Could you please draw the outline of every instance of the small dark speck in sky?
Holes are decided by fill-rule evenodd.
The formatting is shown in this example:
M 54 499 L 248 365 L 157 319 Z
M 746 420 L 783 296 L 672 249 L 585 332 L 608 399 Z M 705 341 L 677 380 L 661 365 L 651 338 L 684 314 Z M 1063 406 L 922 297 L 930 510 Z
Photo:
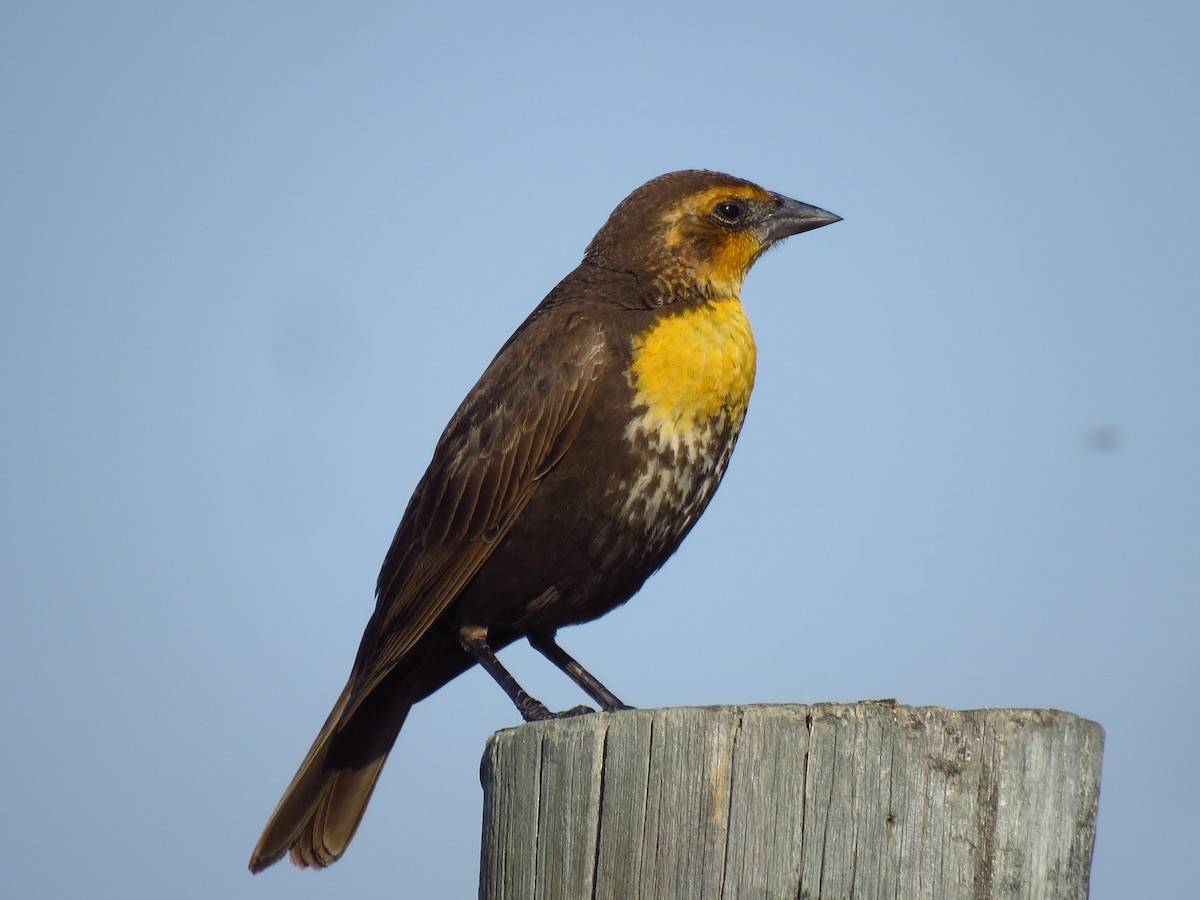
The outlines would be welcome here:
M 1085 433 L 1085 447 L 1089 452 L 1104 453 L 1114 452 L 1119 449 L 1122 442 L 1122 437 L 1118 429 L 1114 425 L 1105 424 L 1094 426 Z

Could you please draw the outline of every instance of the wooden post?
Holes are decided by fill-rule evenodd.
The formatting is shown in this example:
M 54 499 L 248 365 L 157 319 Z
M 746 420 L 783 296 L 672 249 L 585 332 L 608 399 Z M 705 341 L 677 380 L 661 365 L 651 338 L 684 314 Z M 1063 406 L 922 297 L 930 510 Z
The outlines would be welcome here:
M 929 898 L 1086 898 L 1098 801 L 1103 732 L 1098 724 L 1059 711 L 1004 709 L 965 711 L 865 702 L 856 704 L 774 705 L 659 709 L 595 715 L 531 724 L 497 733 L 488 742 L 481 771 L 485 791 L 480 898 L 491 900 L 765 898 L 900 898 L 906 900 Z

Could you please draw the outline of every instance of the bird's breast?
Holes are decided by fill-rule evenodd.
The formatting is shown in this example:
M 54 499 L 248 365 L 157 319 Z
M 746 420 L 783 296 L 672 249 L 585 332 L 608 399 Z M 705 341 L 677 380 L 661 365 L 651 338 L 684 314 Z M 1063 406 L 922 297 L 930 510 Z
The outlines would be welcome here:
M 632 360 L 628 375 L 634 394 L 634 404 L 643 410 L 635 426 L 668 439 L 676 435 L 686 438 L 721 416 L 742 423 L 754 382 L 756 363 L 756 349 L 751 329 L 739 299 L 733 297 L 661 315 L 652 326 L 632 339 Z
M 724 473 L 745 416 L 755 377 L 756 351 L 750 326 L 738 298 L 729 298 L 661 315 L 652 326 L 633 338 L 628 378 L 633 394 L 634 414 L 624 434 L 639 462 L 637 473 L 625 487 L 624 513 L 629 523 L 643 531 L 648 542 L 665 548 L 681 539 L 708 503 Z

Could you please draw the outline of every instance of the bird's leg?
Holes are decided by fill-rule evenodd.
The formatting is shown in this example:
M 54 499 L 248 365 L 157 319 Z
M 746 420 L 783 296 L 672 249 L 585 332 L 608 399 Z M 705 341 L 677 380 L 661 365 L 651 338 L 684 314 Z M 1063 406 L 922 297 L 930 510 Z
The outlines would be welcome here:
M 557 644 L 553 633 L 531 633 L 526 636 L 530 645 L 544 656 L 569 677 L 607 712 L 633 709 L 618 698 L 572 657 Z
M 501 663 L 487 642 L 487 631 L 485 627 L 468 625 L 459 627 L 458 634 L 460 644 L 493 678 L 510 698 L 526 722 L 557 718 L 563 718 L 593 712 L 589 707 L 580 706 L 561 712 L 552 712 L 542 703 L 529 695 Z

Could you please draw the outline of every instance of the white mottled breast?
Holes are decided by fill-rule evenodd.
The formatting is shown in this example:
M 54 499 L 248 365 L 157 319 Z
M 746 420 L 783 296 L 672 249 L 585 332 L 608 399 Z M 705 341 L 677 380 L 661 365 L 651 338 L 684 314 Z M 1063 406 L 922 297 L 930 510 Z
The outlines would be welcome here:
M 651 328 L 633 338 L 629 377 L 635 413 L 625 435 L 641 465 L 627 486 L 623 512 L 630 526 L 644 531 L 647 542 L 665 548 L 681 539 L 707 505 L 722 478 L 743 423 L 755 376 L 756 350 L 751 330 L 738 297 L 722 298 L 663 315 Z
M 692 526 L 712 498 L 728 465 L 741 424 L 723 417 L 692 429 L 688 435 L 665 435 L 640 428 L 641 422 L 633 423 L 629 438 L 639 449 L 645 461 L 627 487 L 623 513 L 628 524 L 643 535 L 643 540 L 657 551 L 672 548 Z

